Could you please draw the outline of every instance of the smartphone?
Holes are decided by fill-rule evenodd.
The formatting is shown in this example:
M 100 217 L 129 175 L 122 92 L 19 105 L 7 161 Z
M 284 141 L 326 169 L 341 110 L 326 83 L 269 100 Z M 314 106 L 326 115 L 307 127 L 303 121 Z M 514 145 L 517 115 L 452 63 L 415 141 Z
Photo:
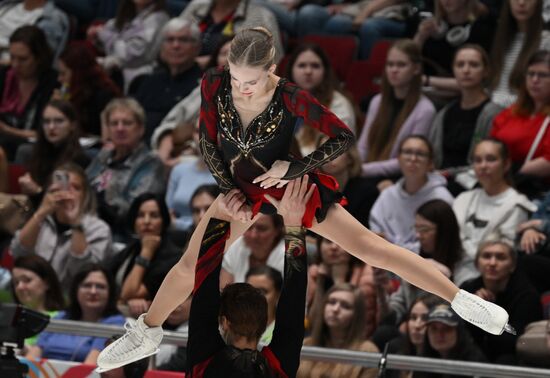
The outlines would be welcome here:
M 64 190 L 68 190 L 69 188 L 69 176 L 67 171 L 59 170 L 55 170 L 53 174 L 53 182 L 59 184 L 60 187 Z

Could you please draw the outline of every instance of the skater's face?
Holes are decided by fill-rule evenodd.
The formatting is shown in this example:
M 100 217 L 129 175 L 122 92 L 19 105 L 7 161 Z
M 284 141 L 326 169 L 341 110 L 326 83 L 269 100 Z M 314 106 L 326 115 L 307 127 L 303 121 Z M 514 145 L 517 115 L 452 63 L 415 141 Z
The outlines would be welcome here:
M 52 106 L 47 106 L 44 110 L 42 118 L 42 124 L 44 135 L 47 141 L 53 145 L 57 145 L 66 140 L 71 133 L 75 130 L 75 125 L 65 114 L 58 109 Z
M 426 331 L 426 323 L 429 311 L 427 307 L 423 302 L 419 301 L 412 308 L 407 322 L 407 326 L 409 338 L 411 342 L 417 349 L 423 345 Z
M 473 165 L 476 176 L 480 182 L 481 186 L 485 188 L 490 185 L 499 184 L 505 181 L 505 176 L 510 166 L 510 162 L 504 160 L 502 156 L 501 147 L 496 143 L 492 141 L 483 141 L 477 145 L 474 151 L 473 161 Z
M 502 244 L 493 244 L 485 247 L 479 254 L 476 263 L 482 277 L 484 281 L 497 282 L 503 282 L 509 279 L 515 268 L 514 260 L 508 247 Z
M 342 248 L 337 244 L 327 239 L 323 239 L 320 245 L 320 251 L 323 264 L 327 266 L 331 266 L 341 264 L 348 264 L 350 260 L 350 255 Z
M 192 199 L 191 204 L 191 210 L 193 222 L 194 225 L 197 226 L 204 215 L 214 201 L 215 200 L 209 193 L 204 192 L 197 195 Z
M 489 75 L 481 54 L 478 50 L 471 48 L 464 48 L 459 51 L 456 56 L 453 65 L 453 70 L 458 86 L 462 89 L 478 88 L 478 87 L 482 86 L 483 80 Z
M 433 322 L 428 325 L 427 329 L 428 339 L 431 347 L 443 356 L 446 356 L 455 346 L 457 342 L 457 327 L 448 325 L 440 322 Z
M 45 296 L 48 289 L 48 285 L 41 277 L 31 270 L 23 268 L 14 267 L 12 271 L 12 282 L 16 296 L 21 304 L 35 310 L 43 310 L 42 306 L 44 306 Z
M 259 95 L 264 95 L 268 87 L 268 82 L 270 75 L 275 71 L 275 64 L 267 70 L 257 67 L 252 67 L 234 64 L 228 60 L 229 69 L 230 67 L 231 82 L 233 94 L 239 97 L 249 98 L 253 98 Z
M 91 271 L 88 275 L 79 285 L 77 296 L 78 301 L 82 310 L 83 314 L 88 313 L 102 313 L 107 305 L 109 293 L 109 286 L 106 276 L 100 271 Z
M 422 251 L 428 254 L 432 254 L 435 249 L 437 234 L 437 225 L 422 216 L 417 214 L 415 217 L 415 230 L 417 239 L 420 243 L 420 247 Z
M 353 319 L 354 313 L 354 296 L 352 292 L 346 291 L 334 291 L 329 296 L 325 305 L 324 314 L 324 319 L 327 326 L 331 329 L 345 330 L 349 328 Z
M 160 209 L 156 201 L 151 199 L 146 201 L 142 203 L 139 209 L 135 222 L 135 231 L 140 239 L 147 235 L 156 236 L 160 236 L 163 226 L 163 222 L 161 214 Z
M 275 318 L 275 314 L 277 302 L 279 298 L 280 294 L 276 289 L 273 281 L 267 275 L 264 274 L 260 275 L 252 275 L 247 278 L 247 283 L 260 290 L 265 297 L 267 302 L 268 308 L 268 318 L 273 319 Z
M 386 61 L 385 72 L 387 79 L 390 85 L 395 88 L 404 88 L 409 86 L 414 77 L 420 74 L 420 65 L 412 61 L 407 54 L 395 47 L 390 49 Z
M 407 179 L 425 177 L 429 171 L 433 170 L 433 164 L 431 159 L 429 147 L 424 140 L 417 138 L 408 138 L 402 145 L 399 154 L 399 164 L 402 172 L 406 180 Z
M 318 87 L 323 80 L 325 73 L 325 69 L 322 61 L 320 57 L 310 50 L 306 50 L 298 56 L 292 68 L 292 78 L 295 83 L 304 90 L 311 91 Z
M 253 257 L 256 257 L 262 259 L 266 258 L 272 251 L 280 235 L 279 231 L 275 226 L 271 217 L 266 215 L 261 215 L 258 219 L 244 234 L 244 242 L 250 249 Z

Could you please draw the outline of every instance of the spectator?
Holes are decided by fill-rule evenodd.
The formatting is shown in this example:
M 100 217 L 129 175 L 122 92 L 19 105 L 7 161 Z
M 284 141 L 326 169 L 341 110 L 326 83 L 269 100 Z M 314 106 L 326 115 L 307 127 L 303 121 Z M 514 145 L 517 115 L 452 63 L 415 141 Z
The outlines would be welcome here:
M 403 178 L 382 192 L 376 201 L 370 213 L 369 222 L 371 231 L 376 232 L 393 243 L 414 251 L 418 251 L 419 247 L 414 228 L 414 216 L 417 208 L 428 201 L 435 199 L 441 199 L 452 204 L 453 198 L 446 188 L 446 179 L 438 173 L 433 172 L 433 148 L 427 139 L 420 135 L 409 135 L 400 143 L 398 159 Z
M 108 103 L 114 98 L 120 96 L 121 91 L 97 62 L 95 55 L 89 46 L 84 43 L 72 42 L 58 59 L 57 66 L 59 74 L 57 79 L 61 84 L 61 90 L 55 92 L 54 97 L 70 101 L 77 111 L 78 120 L 83 136 L 101 136 L 101 125 L 100 114 Z
M 134 91 L 132 94 L 142 105 L 147 115 L 145 137 L 146 143 L 149 143 L 154 130 L 173 107 L 181 100 L 187 96 L 198 86 L 201 75 L 201 70 L 195 61 L 200 49 L 200 30 L 196 24 L 180 18 L 174 18 L 164 25 L 160 34 L 161 40 L 160 50 L 158 58 L 159 65 L 157 70 L 150 74 L 137 78 L 132 85 Z
M 453 209 L 458 221 L 462 243 L 465 252 L 463 274 L 464 279 L 479 277 L 479 272 L 475 269 L 474 261 L 479 244 L 492 233 L 497 232 L 511 240 L 515 239 L 517 226 L 528 219 L 529 213 L 536 210 L 536 206 L 524 196 L 511 187 L 507 178 L 511 165 L 506 145 L 495 139 L 484 139 L 474 147 L 473 160 L 473 169 L 481 187 L 464 192 L 457 197 L 453 205 Z
M 245 282 L 245 276 L 249 269 L 259 266 L 267 265 L 272 267 L 283 274 L 284 262 L 284 225 L 280 216 L 276 215 L 271 215 L 257 214 L 257 219 L 243 235 L 232 244 L 224 254 L 220 280 L 222 289 L 229 283 L 238 282 Z
M 45 107 L 42 116 L 42 124 L 38 131 L 37 141 L 33 144 L 28 161 L 25 161 L 28 171 L 18 179 L 22 192 L 34 198 L 38 204 L 44 194 L 44 190 L 55 168 L 66 163 L 75 163 L 84 169 L 90 161 L 78 142 L 79 132 L 77 114 L 71 104 L 65 101 L 57 100 L 51 100 Z
M 129 86 L 133 79 L 140 74 L 151 72 L 154 60 L 158 51 L 158 33 L 160 29 L 168 20 L 168 15 L 164 9 L 164 0 L 150 0 L 136 2 L 132 0 L 120 0 L 116 16 L 103 25 L 95 25 L 90 27 L 87 32 L 88 38 L 105 53 L 105 57 L 99 59 L 100 64 L 108 71 L 121 70 L 125 90 Z
M 105 120 L 108 134 L 112 142 L 113 148 L 105 148 L 93 159 L 86 172 L 93 188 L 98 195 L 100 216 L 110 224 L 117 238 L 121 238 L 124 233 L 126 223 L 124 219 L 132 201 L 141 194 L 146 192 L 161 193 L 164 188 L 164 175 L 162 163 L 154 154 L 149 151 L 143 142 L 145 115 L 143 109 L 134 99 L 128 98 L 113 99 L 103 111 L 102 116 Z
M 56 84 L 56 75 L 52 67 L 52 53 L 47 43 L 45 35 L 38 27 L 28 25 L 19 28 L 10 36 L 9 49 L 11 58 L 10 66 L 4 67 L 0 66 L 0 87 L 2 91 L 0 99 L 0 144 L 7 154 L 8 160 L 13 161 L 18 146 L 32 138 L 36 138 L 36 131 L 39 127 L 44 106 L 49 100 Z
M 259 341 L 259 345 L 264 346 L 268 345 L 271 341 L 275 327 L 275 320 L 278 301 L 282 290 L 283 280 L 282 274 L 277 270 L 269 266 L 259 266 L 261 267 L 251 268 L 246 275 L 246 283 L 260 290 L 266 299 L 267 305 L 267 326 Z
M 460 98 L 451 102 L 438 112 L 433 121 L 430 132 L 430 139 L 434 148 L 434 159 L 435 167 L 443 173 L 448 181 L 448 189 L 455 195 L 471 187 L 465 188 L 459 178 L 458 174 L 466 174 L 470 165 L 469 159 L 476 143 L 489 134 L 494 117 L 502 109 L 490 100 L 485 88 L 487 80 L 490 74 L 490 64 L 488 55 L 483 48 L 478 45 L 466 44 L 457 48 L 453 63 L 453 71 L 460 93 Z
M 290 56 L 287 63 L 285 76 L 300 87 L 309 92 L 322 104 L 328 108 L 350 128 L 355 134 L 356 128 L 356 116 L 352 102 L 340 91 L 340 85 L 337 80 L 329 60 L 326 54 L 318 45 L 309 43 L 304 43 L 297 46 Z M 302 156 L 308 155 L 318 147 L 320 140 L 324 135 L 315 129 L 303 123 L 297 134 L 297 138 Z
M 198 63 L 204 68 L 210 59 L 210 55 L 214 50 L 223 36 L 232 35 L 243 29 L 261 26 L 265 28 L 271 32 L 278 57 L 277 62 L 284 53 L 277 23 L 275 16 L 267 9 L 261 5 L 249 0 L 197 0 L 190 2 L 179 17 L 192 21 L 199 25 L 202 33 L 201 50 L 199 54 Z
M 486 362 L 486 359 L 482 352 L 476 345 L 462 322 L 456 313 L 451 309 L 450 305 L 445 303 L 432 308 L 428 315 L 427 324 L 427 329 L 424 344 L 424 349 L 421 355 L 423 357 L 475 362 Z M 428 378 L 456 378 L 461 377 L 458 375 L 444 375 L 431 373 L 417 372 L 413 377 Z
M 70 285 L 69 298 L 69 306 L 66 311 L 61 312 L 54 318 L 64 320 L 70 320 L 109 325 L 123 325 L 125 320 L 123 316 L 118 313 L 116 306 L 116 288 L 111 275 L 100 265 L 93 264 L 85 267 L 79 271 Z M 86 364 L 95 365 L 100 351 L 104 348 L 107 340 L 99 337 L 74 335 L 58 333 L 43 332 L 39 335 L 37 345 L 30 348 L 27 357 L 36 358 L 48 358 L 60 360 L 82 362 Z
M 323 309 L 313 321 L 312 335 L 304 340 L 304 345 L 310 346 L 346 349 L 367 352 L 378 352 L 377 348 L 372 342 L 365 339 L 365 316 L 364 311 L 365 307 L 363 294 L 360 290 L 349 284 L 342 283 L 334 286 L 326 292 L 323 304 Z M 339 364 L 321 361 L 302 360 L 296 377 L 309 377 L 313 378 L 327 376 L 336 378 L 377 377 L 377 369 L 371 368 L 367 369 L 356 365 Z
M 111 248 L 111 233 L 108 225 L 95 215 L 95 198 L 86 178 L 84 171 L 78 166 L 71 163 L 66 163 L 58 168 L 61 174 L 67 174 L 65 182 L 52 178 L 50 185 L 38 209 L 22 228 L 14 236 L 10 248 L 15 257 L 34 254 L 41 256 L 48 261 L 56 272 L 63 287 L 67 288 L 75 275 L 83 266 L 89 263 L 98 263 L 104 260 Z
M 151 300 L 156 294 L 165 275 L 181 256 L 181 251 L 171 241 L 167 236 L 167 231 L 170 226 L 170 216 L 164 200 L 160 195 L 149 193 L 143 193 L 133 201 L 127 215 L 129 229 L 131 229 L 134 240 L 124 249 L 112 258 L 107 265 L 115 278 L 115 283 L 120 290 L 119 301 L 128 305 L 130 315 L 136 317 L 147 311 Z
M 492 97 L 493 102 L 503 107 L 508 107 L 516 101 L 518 91 L 522 85 L 527 62 L 535 51 L 539 49 L 550 49 L 550 32 L 543 31 L 542 8 L 542 0 L 526 1 L 507 0 L 503 2 L 491 54 L 492 70 L 493 74 L 491 79 Z
M 387 178 L 394 178 L 399 175 L 398 155 L 400 142 L 409 134 L 427 135 L 435 112 L 433 104 L 421 94 L 421 55 L 418 47 L 412 40 L 399 40 L 389 49 L 382 81 L 382 92 L 374 97 L 370 103 L 365 124 L 358 142 L 358 147 L 363 163 L 363 175 L 372 178 L 378 184 L 378 188 L 382 189 L 394 183 Z
M 539 205 L 537 211 L 532 216 L 530 220 L 519 225 L 518 228 L 518 232 L 521 236 L 520 245 L 520 250 L 524 251 L 526 254 L 541 253 L 548 257 L 550 250 L 548 247 L 548 240 L 550 240 L 550 190 Z
M 486 51 L 490 51 L 496 24 L 496 16 L 482 11 L 478 0 L 456 0 L 450 1 L 436 0 L 435 5 L 435 15 L 422 21 L 414 38 L 421 48 L 423 57 L 425 62 L 424 71 L 426 75 L 433 75 L 426 79 L 426 84 L 443 89 L 454 89 L 452 85 L 444 85 L 453 74 L 453 59 L 458 49 L 465 44 L 478 44 Z
M 56 315 L 58 311 L 64 309 L 64 299 L 59 281 L 55 272 L 49 263 L 41 257 L 36 255 L 31 255 L 27 256 L 22 256 L 15 259 L 12 271 L 12 295 L 15 302 L 33 310 L 47 314 L 51 317 Z M 37 340 L 37 336 L 25 339 L 25 346 L 35 345 Z
M 56 7 L 53 1 L 45 0 L 10 0 L 4 1 L 0 5 L 0 61 L 9 61 L 9 56 L 7 55 L 8 43 L 10 37 L 17 28 L 27 25 L 33 25 L 41 29 L 44 33 L 47 39 L 47 43 L 57 57 L 62 52 L 68 39 L 70 28 L 69 20 L 65 13 Z
M 506 109 L 495 118 L 491 135 L 505 143 L 510 151 L 510 156 L 515 169 L 525 175 L 541 177 L 550 177 L 550 133 L 543 128 L 543 124 L 550 122 L 550 51 L 541 50 L 533 54 L 527 62 L 524 82 L 521 86 L 517 103 Z M 541 135 L 538 144 L 534 143 L 540 133 Z
M 514 249 L 512 242 L 497 235 L 491 235 L 481 243 L 476 254 L 475 263 L 481 276 L 463 284 L 462 288 L 487 300 L 502 306 L 509 313 L 509 323 L 516 330 L 517 336 L 508 333 L 498 336 L 478 332 L 472 327 L 468 327 L 475 341 L 491 362 L 503 364 L 518 364 L 515 354 L 518 337 L 523 333 L 527 324 L 542 319 L 542 309 L 540 301 L 540 296 L 521 270 L 516 269 L 517 265 L 517 253 Z

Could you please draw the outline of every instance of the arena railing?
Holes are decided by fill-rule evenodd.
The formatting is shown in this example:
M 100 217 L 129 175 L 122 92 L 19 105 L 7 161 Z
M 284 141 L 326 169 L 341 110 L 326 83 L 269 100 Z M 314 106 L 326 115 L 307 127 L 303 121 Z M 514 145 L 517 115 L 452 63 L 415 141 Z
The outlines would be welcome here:
M 520 377 L 539 378 L 550 378 L 550 369 L 545 369 L 460 361 L 426 358 L 411 356 L 388 354 L 386 358 L 385 366 L 388 370 L 393 369 L 409 371 L 419 371 L 476 377 L 515 378 Z M 371 353 L 346 350 L 303 346 L 301 357 L 305 359 L 357 365 L 365 367 L 378 367 L 382 357 L 382 353 Z M 52 319 L 45 330 L 49 332 L 57 332 L 88 336 L 93 336 L 109 338 L 114 335 L 122 335 L 126 330 L 120 326 L 106 325 L 76 321 Z M 162 343 L 185 346 L 187 342 L 187 333 L 166 331 Z

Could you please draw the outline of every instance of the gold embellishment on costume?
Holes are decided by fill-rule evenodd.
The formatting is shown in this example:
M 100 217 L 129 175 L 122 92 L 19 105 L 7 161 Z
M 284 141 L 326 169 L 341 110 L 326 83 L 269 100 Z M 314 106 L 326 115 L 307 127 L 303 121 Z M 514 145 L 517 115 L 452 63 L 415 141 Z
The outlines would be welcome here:
M 226 172 L 224 162 L 219 156 L 219 152 L 216 146 L 203 137 L 201 137 L 199 141 L 200 146 L 203 157 L 207 162 L 207 164 L 210 168 L 212 174 L 218 183 L 222 191 L 226 192 L 230 190 L 234 187 L 233 183 L 230 177 L 226 177 Z

